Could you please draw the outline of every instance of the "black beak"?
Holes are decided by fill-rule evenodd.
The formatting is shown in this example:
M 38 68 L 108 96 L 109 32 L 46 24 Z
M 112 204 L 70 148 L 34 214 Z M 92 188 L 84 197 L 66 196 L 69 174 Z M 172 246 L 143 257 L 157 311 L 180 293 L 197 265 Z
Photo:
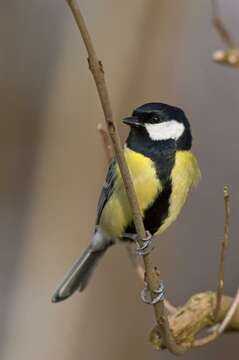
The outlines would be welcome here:
M 131 117 L 127 117 L 123 119 L 123 123 L 128 125 L 131 126 L 144 126 L 143 123 L 140 122 L 138 118 L 139 117 L 133 116 L 129 116 Z

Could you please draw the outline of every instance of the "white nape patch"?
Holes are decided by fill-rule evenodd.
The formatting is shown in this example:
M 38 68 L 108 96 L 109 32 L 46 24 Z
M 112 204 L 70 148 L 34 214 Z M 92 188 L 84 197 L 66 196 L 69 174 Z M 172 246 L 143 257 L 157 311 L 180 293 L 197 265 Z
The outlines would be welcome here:
M 160 123 L 156 124 L 146 123 L 145 126 L 148 133 L 151 139 L 156 141 L 173 139 L 174 140 L 178 140 L 183 133 L 185 128 L 183 124 L 175 120 L 169 120 L 171 121 L 167 121 Z

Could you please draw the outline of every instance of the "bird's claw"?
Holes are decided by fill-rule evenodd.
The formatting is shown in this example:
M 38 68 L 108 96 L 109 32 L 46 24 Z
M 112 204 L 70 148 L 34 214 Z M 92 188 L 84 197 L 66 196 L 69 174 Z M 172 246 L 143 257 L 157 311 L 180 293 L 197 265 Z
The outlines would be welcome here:
M 152 234 L 148 231 L 146 231 L 146 237 L 142 239 L 142 246 L 139 242 L 138 239 L 138 235 L 133 233 L 124 233 L 121 237 L 121 238 L 130 240 L 136 242 L 136 254 L 140 256 L 142 256 L 146 255 L 153 250 L 154 246 L 153 245 L 153 238 Z
M 139 242 L 137 238 L 136 239 L 136 251 L 137 255 L 142 256 L 146 255 L 152 251 L 154 247 L 153 244 L 153 238 L 152 234 L 148 231 L 146 231 L 146 238 L 142 239 L 142 246 Z
M 154 305 L 159 302 L 164 300 L 165 298 L 165 294 L 163 282 L 161 279 L 159 288 L 153 291 L 151 296 L 150 290 L 149 289 L 147 284 L 142 290 L 140 296 L 143 302 L 147 304 Z

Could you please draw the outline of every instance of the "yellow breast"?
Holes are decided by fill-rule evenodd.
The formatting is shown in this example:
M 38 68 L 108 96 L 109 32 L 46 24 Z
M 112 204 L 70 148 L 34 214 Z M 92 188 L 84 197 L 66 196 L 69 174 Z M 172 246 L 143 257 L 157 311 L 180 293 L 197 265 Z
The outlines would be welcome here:
M 196 158 L 194 156 L 191 151 L 176 151 L 175 163 L 171 173 L 172 185 L 172 192 L 170 198 L 170 204 L 168 216 L 160 228 L 156 235 L 162 234 L 177 218 L 187 198 L 187 196 L 192 186 L 197 184 L 200 179 L 201 175 Z
M 172 190 L 169 202 L 169 208 L 168 215 L 156 234 L 161 234 L 176 220 L 185 202 L 190 189 L 194 185 L 200 180 L 200 171 L 198 167 L 197 161 L 193 154 L 189 151 L 177 151 L 175 157 L 175 163 L 173 167 L 171 175 L 172 185 Z M 142 155 L 131 150 L 126 147 L 124 152 L 136 192 L 140 207 L 142 213 L 151 205 L 157 196 L 162 190 L 162 186 L 157 174 L 153 163 L 149 158 Z M 114 188 L 113 193 L 102 212 L 100 221 L 100 225 L 107 233 L 113 237 L 118 237 L 132 221 L 132 215 L 122 179 L 118 166 L 116 168 L 116 179 L 114 183 Z
M 130 171 L 140 207 L 142 214 L 145 209 L 149 207 L 157 195 L 157 193 L 161 191 L 161 184 L 157 177 L 153 162 L 148 158 L 125 147 L 124 153 Z M 132 216 L 127 197 L 121 175 L 118 166 L 116 169 L 117 176 L 115 181 L 113 194 L 103 210 L 100 221 L 100 224 L 105 231 L 112 236 L 116 237 L 121 235 L 123 231 L 132 221 Z

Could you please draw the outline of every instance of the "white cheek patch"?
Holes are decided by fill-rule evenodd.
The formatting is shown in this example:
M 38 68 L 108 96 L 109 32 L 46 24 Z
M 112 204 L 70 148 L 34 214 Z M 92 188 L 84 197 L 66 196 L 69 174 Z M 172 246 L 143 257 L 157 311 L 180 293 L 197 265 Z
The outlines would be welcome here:
M 183 133 L 185 128 L 183 124 L 175 120 L 172 120 L 168 121 L 156 124 L 145 124 L 146 129 L 151 139 L 154 140 L 160 141 L 161 140 L 170 140 L 168 139 L 178 140 Z

